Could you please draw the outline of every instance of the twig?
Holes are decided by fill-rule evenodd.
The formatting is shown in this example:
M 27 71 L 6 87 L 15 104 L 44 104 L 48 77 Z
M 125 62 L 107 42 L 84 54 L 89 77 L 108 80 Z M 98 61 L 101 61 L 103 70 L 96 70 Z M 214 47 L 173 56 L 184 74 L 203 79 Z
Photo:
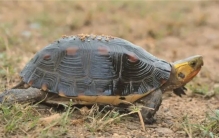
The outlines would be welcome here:
M 145 126 L 142 115 L 139 109 L 138 113 L 139 119 L 140 117 L 140 122 L 142 126 L 143 131 L 146 131 Z

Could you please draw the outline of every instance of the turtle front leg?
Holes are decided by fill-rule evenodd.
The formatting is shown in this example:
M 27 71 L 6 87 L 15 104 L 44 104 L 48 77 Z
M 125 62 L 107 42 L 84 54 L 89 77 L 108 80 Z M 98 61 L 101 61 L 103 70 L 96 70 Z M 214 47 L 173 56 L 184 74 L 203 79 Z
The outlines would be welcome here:
M 10 103 L 8 104 L 16 102 L 21 103 L 33 102 L 37 102 L 44 99 L 46 96 L 46 92 L 44 92 L 38 89 L 34 88 L 31 88 L 31 87 L 27 89 L 11 89 L 4 92 L 0 94 L 0 103 Z
M 145 123 L 150 124 L 154 123 L 156 120 L 154 118 L 155 113 L 157 112 L 161 104 L 162 100 L 162 91 L 159 89 L 158 89 L 140 100 L 140 103 L 144 103 L 143 104 L 146 108 L 142 108 L 141 112 Z M 148 106 L 150 108 L 147 108 Z M 151 108 L 153 109 L 148 109 Z

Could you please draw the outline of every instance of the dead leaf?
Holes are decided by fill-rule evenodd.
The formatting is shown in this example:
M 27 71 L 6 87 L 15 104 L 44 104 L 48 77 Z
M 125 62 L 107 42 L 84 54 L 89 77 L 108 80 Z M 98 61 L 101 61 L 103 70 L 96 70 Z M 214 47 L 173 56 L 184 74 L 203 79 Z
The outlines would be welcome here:
M 82 115 L 88 115 L 89 113 L 89 109 L 85 106 L 83 107 L 79 110 Z
M 41 118 L 40 117 L 39 122 L 43 125 L 47 125 L 54 121 L 55 121 L 61 118 L 61 115 L 59 114 L 54 114 L 52 115 L 47 117 Z
M 82 124 L 84 121 L 84 119 L 75 119 L 71 121 L 73 125 Z

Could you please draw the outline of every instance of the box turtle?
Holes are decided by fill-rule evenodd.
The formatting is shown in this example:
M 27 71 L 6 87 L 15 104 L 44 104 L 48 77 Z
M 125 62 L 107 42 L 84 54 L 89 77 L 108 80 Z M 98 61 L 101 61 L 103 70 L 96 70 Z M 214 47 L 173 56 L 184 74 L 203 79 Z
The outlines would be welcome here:
M 58 40 L 50 44 L 37 53 L 24 68 L 20 74 L 22 80 L 20 84 L 11 89 L 4 92 L 0 95 L 0 102 L 36 102 L 42 100 L 47 103 L 56 103 L 69 102 L 70 98 L 75 104 L 92 104 L 96 103 L 100 104 L 121 105 L 140 102 L 145 106 L 155 109 L 142 108 L 141 112 L 145 122 L 150 123 L 154 122 L 153 117 L 161 104 L 162 98 L 162 93 L 169 90 L 173 90 L 174 93 L 180 96 L 184 93 L 186 83 L 193 79 L 200 70 L 203 65 L 203 61 L 202 56 L 198 55 L 194 56 L 172 63 L 167 62 L 154 56 L 146 51 L 142 48 L 133 44 L 130 42 L 123 39 L 110 36 L 98 35 L 100 36 L 80 34 L 81 35 L 69 36 L 65 36 Z

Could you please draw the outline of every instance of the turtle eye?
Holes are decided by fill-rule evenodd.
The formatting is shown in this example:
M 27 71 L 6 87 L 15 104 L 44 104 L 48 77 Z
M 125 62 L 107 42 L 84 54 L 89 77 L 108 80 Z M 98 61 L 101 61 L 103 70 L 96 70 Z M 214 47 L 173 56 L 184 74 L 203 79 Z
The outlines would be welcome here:
M 189 64 L 193 67 L 197 66 L 196 65 L 196 62 L 194 61 L 193 61 Z
M 185 77 L 185 76 L 181 71 L 178 75 L 178 77 L 182 78 L 183 80 Z

